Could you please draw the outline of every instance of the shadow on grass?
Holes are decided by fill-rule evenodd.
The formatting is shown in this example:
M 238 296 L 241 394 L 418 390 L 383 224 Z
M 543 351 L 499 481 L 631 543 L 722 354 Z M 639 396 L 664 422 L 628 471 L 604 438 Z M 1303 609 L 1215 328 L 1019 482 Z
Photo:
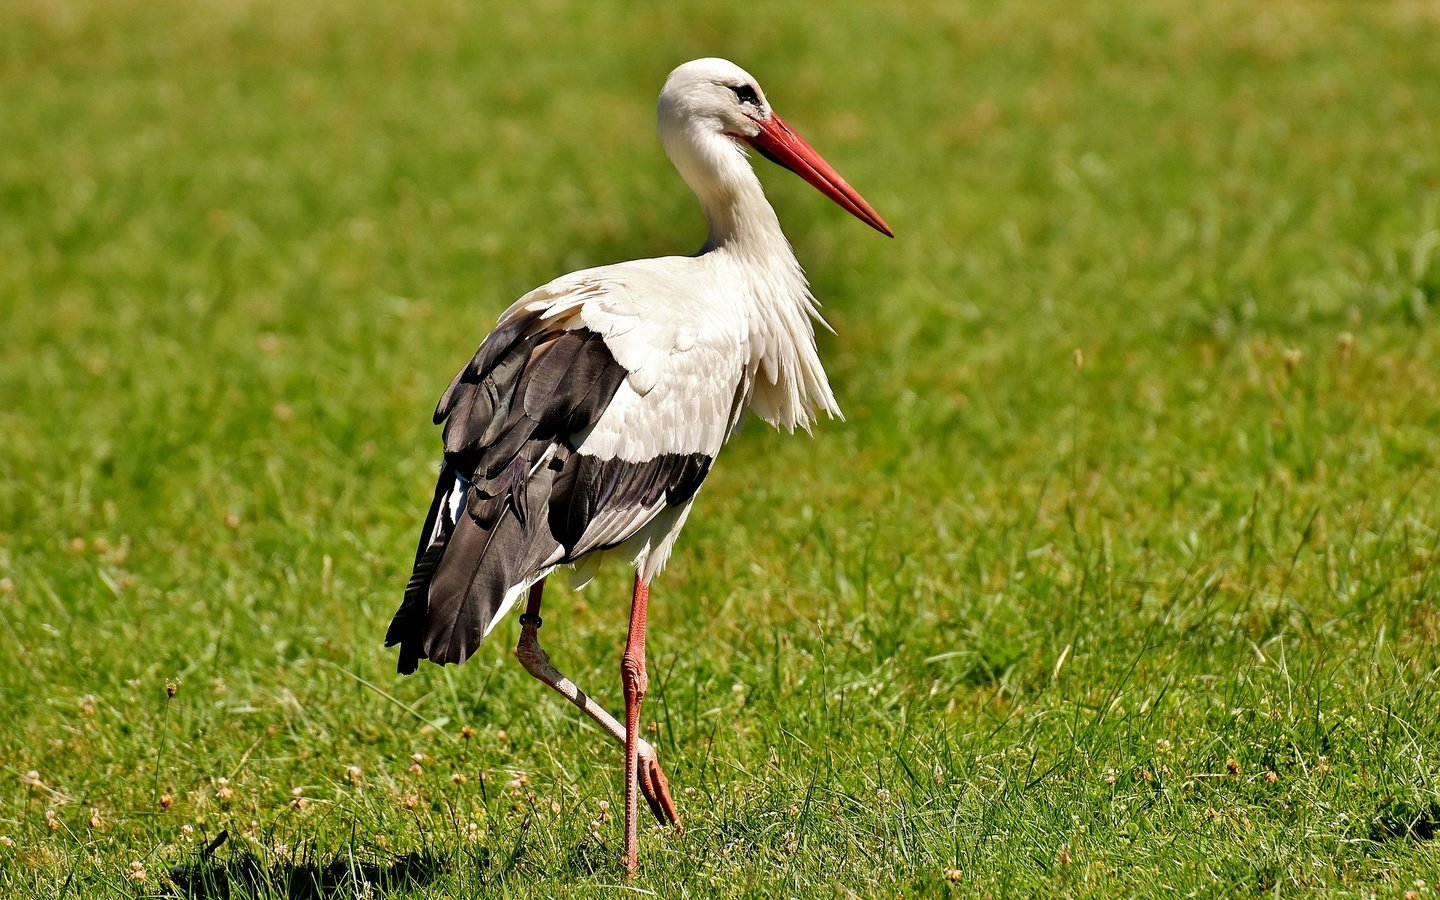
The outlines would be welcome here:
M 1431 840 L 1440 834 L 1440 801 L 1431 801 L 1427 804 L 1407 803 L 1396 799 L 1382 808 L 1371 827 L 1370 838 L 1377 843 L 1403 838 L 1425 841 Z
M 223 832 L 200 853 L 198 861 L 178 866 L 169 873 L 175 887 L 170 896 L 192 900 L 226 900 L 249 897 L 282 897 L 288 900 L 329 900 L 340 897 L 370 896 L 383 897 L 392 892 L 420 887 L 436 879 L 445 870 L 440 861 L 431 855 L 412 852 L 399 857 L 387 865 L 341 856 L 327 861 L 265 862 L 247 848 L 218 859 L 215 852 L 229 837 Z

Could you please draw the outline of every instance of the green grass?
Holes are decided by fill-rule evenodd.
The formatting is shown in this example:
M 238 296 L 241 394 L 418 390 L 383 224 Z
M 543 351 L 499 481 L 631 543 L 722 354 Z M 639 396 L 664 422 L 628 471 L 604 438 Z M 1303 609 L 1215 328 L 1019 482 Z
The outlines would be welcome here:
M 289 873 L 415 864 L 388 896 L 580 897 L 617 894 L 621 754 L 512 660 L 513 622 L 467 666 L 400 679 L 380 641 L 401 590 L 439 447 L 429 408 L 503 307 L 526 289 L 579 266 L 693 249 L 704 225 L 653 136 L 653 100 L 668 68 L 695 55 L 727 55 L 758 74 L 774 102 L 888 218 L 900 237 L 883 241 L 778 168 L 761 174 L 837 331 L 821 347 L 848 418 L 796 438 L 752 424 L 724 453 L 654 594 L 648 717 L 690 831 L 681 840 L 647 826 L 635 888 L 664 896 L 1432 896 L 1440 869 L 1440 471 L 1440 79 L 1434 77 L 1440 18 L 1431 2 L 854 3 L 777 12 L 726 4 L 428 4 L 17 0 L 0 7 L 0 837 L 0 896 L 128 897 L 175 892 L 164 876 L 227 830 L 208 871 Z M 583 593 L 550 592 L 543 638 L 561 670 L 617 706 L 627 573 L 611 570 Z

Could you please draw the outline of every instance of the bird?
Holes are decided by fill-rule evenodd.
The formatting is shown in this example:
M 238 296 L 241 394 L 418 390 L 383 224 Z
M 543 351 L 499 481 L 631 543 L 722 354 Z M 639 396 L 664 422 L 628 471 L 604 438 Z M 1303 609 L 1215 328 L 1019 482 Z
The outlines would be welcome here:
M 640 710 L 648 685 L 645 654 L 650 583 L 663 568 L 717 454 L 750 414 L 790 433 L 841 413 L 817 352 L 814 327 L 825 320 L 749 160 L 749 149 L 795 173 L 855 217 L 890 238 L 894 233 L 878 213 L 772 108 L 756 79 L 731 61 L 707 57 L 684 63 L 669 73 L 658 98 L 657 129 L 668 157 L 697 198 L 709 226 L 705 242 L 696 254 L 635 260 L 572 272 L 531 291 L 510 306 L 441 396 L 432 419 L 442 430 L 443 460 L 401 604 L 386 633 L 386 646 L 398 646 L 398 673 L 412 674 L 423 658 L 440 665 L 463 663 L 524 598 L 516 655 L 525 669 L 586 713 L 625 750 L 624 867 L 632 875 L 638 867 L 638 790 L 659 822 L 683 834 L 683 826 L 654 747 L 640 736 Z M 557 670 L 537 639 L 545 579 L 564 566 L 580 586 L 608 559 L 634 567 L 628 632 L 620 663 L 625 719 L 620 722 Z

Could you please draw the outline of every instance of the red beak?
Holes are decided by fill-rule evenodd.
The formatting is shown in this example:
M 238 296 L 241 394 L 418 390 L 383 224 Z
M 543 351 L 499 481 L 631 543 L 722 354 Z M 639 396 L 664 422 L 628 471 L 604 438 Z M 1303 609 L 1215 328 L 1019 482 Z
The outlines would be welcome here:
M 881 217 L 804 139 L 795 132 L 774 112 L 765 120 L 754 120 L 760 129 L 758 135 L 743 138 L 765 157 L 797 174 L 844 209 L 886 236 L 893 237 L 893 232 Z

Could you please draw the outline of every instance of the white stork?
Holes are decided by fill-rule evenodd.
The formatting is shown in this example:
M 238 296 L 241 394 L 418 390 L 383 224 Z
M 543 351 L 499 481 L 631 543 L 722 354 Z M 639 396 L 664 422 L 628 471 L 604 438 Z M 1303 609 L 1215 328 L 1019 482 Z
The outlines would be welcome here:
M 892 237 L 886 222 L 770 106 L 754 78 L 731 62 L 711 58 L 689 62 L 673 70 L 660 93 L 657 124 L 667 154 L 700 201 L 710 227 L 707 240 L 697 255 L 638 260 L 575 272 L 534 290 L 511 306 L 438 402 L 433 421 L 443 424 L 444 460 L 405 595 L 386 636 L 387 645 L 400 644 L 398 671 L 411 674 L 421 658 L 440 664 L 464 662 L 523 595 L 528 597 L 516 653 L 526 670 L 580 708 L 625 748 L 625 867 L 637 867 L 637 786 L 660 823 L 682 827 L 653 746 L 639 736 L 640 703 L 648 687 L 644 653 L 649 582 L 663 566 L 714 458 L 749 410 L 779 429 L 808 428 L 818 413 L 840 413 L 816 350 L 812 320 L 820 318 L 806 280 L 748 161 L 745 144 L 792 171 L 870 226 Z M 537 640 L 544 580 L 560 566 L 573 566 L 577 583 L 585 583 L 610 556 L 633 564 L 635 573 L 628 637 L 621 663 L 626 721 L 619 723 L 553 667 Z

